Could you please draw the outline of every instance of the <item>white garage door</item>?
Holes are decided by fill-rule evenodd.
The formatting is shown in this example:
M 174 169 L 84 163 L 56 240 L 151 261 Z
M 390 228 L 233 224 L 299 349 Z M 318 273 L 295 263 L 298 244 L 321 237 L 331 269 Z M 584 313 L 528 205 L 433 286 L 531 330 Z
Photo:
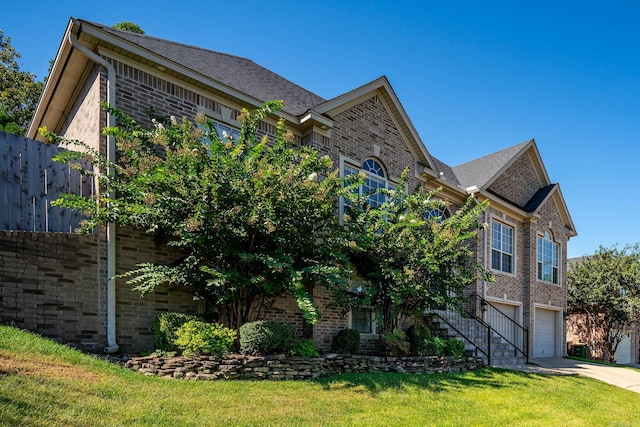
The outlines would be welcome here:
M 534 358 L 546 358 L 555 357 L 556 329 L 556 311 L 537 308 L 535 312 L 534 350 Z
M 635 342 L 635 335 L 630 333 L 630 337 L 625 336 L 618 346 L 615 355 L 616 362 L 620 364 L 629 364 L 633 363 L 633 351 L 632 353 L 633 346 L 633 342 Z
M 517 306 L 493 302 L 491 302 L 491 306 L 489 306 L 487 313 L 487 321 L 493 328 L 499 332 L 506 338 L 514 344 L 516 341 L 516 332 L 514 323 L 506 319 L 505 316 L 509 319 L 516 321 L 516 314 Z

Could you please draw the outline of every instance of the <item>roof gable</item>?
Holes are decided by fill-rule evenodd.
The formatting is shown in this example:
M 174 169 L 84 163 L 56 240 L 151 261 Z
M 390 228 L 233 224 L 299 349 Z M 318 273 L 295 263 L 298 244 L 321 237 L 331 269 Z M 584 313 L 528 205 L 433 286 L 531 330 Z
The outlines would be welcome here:
M 486 189 L 511 165 L 535 142 L 530 140 L 468 162 L 454 167 L 452 169 L 461 185 L 464 187 L 469 187 L 476 186 L 481 189 Z
M 426 174 L 432 177 L 437 177 L 437 169 L 436 165 L 417 132 L 396 95 L 386 77 L 383 76 L 371 82 L 316 106 L 309 112 L 316 117 L 321 116 L 332 117 L 376 95 L 381 99 L 389 115 L 400 132 L 403 139 L 418 162 L 424 166 L 424 170 L 416 171 L 420 174 Z
M 148 36 L 120 30 L 83 20 L 71 18 L 64 35 L 28 133 L 29 138 L 37 138 L 39 126 L 45 125 L 52 130 L 61 123 L 74 95 L 74 89 L 86 73 L 86 68 L 90 62 L 85 55 L 78 52 L 78 45 L 74 45 L 73 39 L 91 52 L 97 52 L 108 56 L 112 54 L 126 58 L 219 94 L 252 106 L 258 106 L 266 101 L 283 100 L 285 105 L 279 114 L 295 123 L 300 123 L 299 116 L 325 99 L 297 85 L 248 59 Z

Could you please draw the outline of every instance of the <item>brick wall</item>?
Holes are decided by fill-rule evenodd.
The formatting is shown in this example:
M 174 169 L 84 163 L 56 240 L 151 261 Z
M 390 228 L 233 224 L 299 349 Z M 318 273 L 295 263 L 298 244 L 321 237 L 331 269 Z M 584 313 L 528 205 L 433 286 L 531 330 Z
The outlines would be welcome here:
M 495 278 L 495 282 L 487 284 L 487 296 L 502 299 L 514 301 L 522 301 L 524 289 L 523 286 L 528 279 L 525 275 L 524 260 L 525 252 L 524 223 L 509 215 L 506 215 L 491 206 L 487 211 L 488 227 L 486 234 L 487 238 L 484 242 L 487 256 L 487 262 L 486 266 L 493 274 Z M 493 220 L 509 226 L 513 227 L 513 237 L 515 246 L 512 260 L 513 262 L 513 273 L 508 273 L 491 269 L 491 229 Z
M 531 161 L 528 155 L 523 155 L 513 163 L 489 188 L 491 190 L 520 206 L 524 206 L 538 190 L 541 186 L 538 177 Z
M 314 137 L 312 142 L 322 155 L 329 155 L 337 169 L 341 155 L 360 163 L 353 166 L 361 166 L 363 161 L 367 158 L 372 157 L 378 158 L 385 168 L 389 178 L 394 181 L 398 179 L 406 167 L 415 168 L 415 159 L 378 96 L 374 96 L 362 102 L 333 117 L 334 125 L 330 139 L 318 135 Z M 417 183 L 412 170 L 408 178 L 408 188 L 413 189 Z
M 566 266 L 567 250 L 567 239 L 564 234 L 564 224 L 560 216 L 559 211 L 553 199 L 549 199 L 539 210 L 540 218 L 537 222 L 534 235 L 532 237 L 533 250 L 531 259 L 532 283 L 535 283 L 532 289 L 532 299 L 534 303 L 547 304 L 552 306 L 566 308 L 566 272 L 562 270 L 562 266 Z M 543 234 L 545 230 L 552 233 L 554 241 L 559 244 L 560 269 L 559 285 L 542 282 L 537 280 L 537 260 L 536 256 L 537 252 L 537 240 L 538 234 Z
M 45 335 L 90 351 L 100 351 L 105 345 L 105 286 L 99 279 L 105 276 L 105 255 L 104 246 L 98 235 L 82 236 L 73 234 L 0 231 L 0 263 L 3 267 L 0 273 L 0 322 L 13 323 L 19 327 Z
M 70 139 L 80 140 L 94 148 L 100 148 L 102 154 L 106 154 L 106 139 L 101 133 L 102 128 L 106 125 L 106 115 L 100 106 L 101 100 L 106 100 L 105 94 L 106 86 L 104 74 L 100 67 L 96 65 L 92 69 L 82 87 L 59 133 Z M 70 147 L 71 149 L 78 150 L 78 147 Z
M 317 287 L 314 291 L 314 301 L 322 316 L 320 320 L 313 327 L 313 337 L 314 341 L 319 348 L 326 352 L 330 351 L 332 341 L 339 330 L 349 328 L 350 326 L 348 313 L 343 310 L 331 307 L 333 300 L 327 290 L 322 287 Z
M 123 352 L 137 352 L 154 349 L 153 321 L 156 316 L 164 312 L 178 312 L 196 314 L 198 305 L 193 299 L 190 289 L 182 287 L 170 287 L 159 289 L 154 292 L 143 297 L 122 279 L 118 279 L 116 289 L 117 313 L 116 318 L 117 340 Z M 176 251 L 165 245 L 157 245 L 151 236 L 139 230 L 118 227 L 116 234 L 116 253 L 116 273 L 120 274 L 135 269 L 138 264 L 146 262 L 153 262 L 163 264 L 168 264 L 180 257 Z
M 106 345 L 106 267 L 105 242 L 99 233 L 86 236 L 63 233 L 43 233 L 0 231 L 0 262 L 3 267 L 0 273 L 0 322 L 7 323 L 54 338 L 87 351 L 100 352 Z M 167 311 L 196 312 L 196 305 L 190 294 L 171 289 L 159 290 L 142 299 L 125 284 L 118 280 L 116 300 L 116 317 L 117 339 L 123 353 L 135 353 L 153 348 L 152 321 L 157 314 Z M 129 231 L 118 237 L 117 270 L 119 274 L 136 263 L 147 261 L 165 262 L 175 255 L 165 249 L 156 248 L 151 239 L 138 232 Z

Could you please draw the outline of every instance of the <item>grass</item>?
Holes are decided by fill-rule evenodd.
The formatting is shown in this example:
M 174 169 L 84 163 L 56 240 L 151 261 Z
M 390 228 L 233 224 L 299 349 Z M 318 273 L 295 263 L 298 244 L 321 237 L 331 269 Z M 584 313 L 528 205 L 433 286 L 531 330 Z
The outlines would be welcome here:
M 583 358 L 575 356 L 566 356 L 567 359 L 584 362 L 602 365 L 618 367 L 627 369 L 631 370 L 640 371 L 640 369 L 636 368 L 635 366 L 631 366 L 614 363 L 608 363 L 610 362 L 600 360 Z
M 620 365 L 615 363 L 611 363 L 606 361 L 594 359 L 589 359 L 576 356 L 566 356 L 567 360 L 568 359 L 585 362 L 602 365 L 621 367 L 623 367 L 626 365 Z
M 549 376 L 494 369 L 486 369 L 468 373 L 437 375 L 379 374 L 349 374 L 305 382 L 193 381 L 160 379 L 133 372 L 11 327 L 0 326 L 0 425 L 21 426 L 264 426 L 276 425 L 297 426 L 446 426 L 450 425 L 479 426 L 547 426 L 640 425 L 640 395 L 582 377 Z

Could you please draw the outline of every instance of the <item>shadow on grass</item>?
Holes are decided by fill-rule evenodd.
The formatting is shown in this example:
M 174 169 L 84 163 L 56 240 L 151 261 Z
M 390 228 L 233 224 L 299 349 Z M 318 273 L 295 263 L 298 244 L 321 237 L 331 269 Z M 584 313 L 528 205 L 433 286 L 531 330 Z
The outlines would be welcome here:
M 425 389 L 434 393 L 443 393 L 471 387 L 480 388 L 492 388 L 496 389 L 513 387 L 531 380 L 541 380 L 551 377 L 550 375 L 517 371 L 495 368 L 487 368 L 463 373 L 435 374 L 415 374 L 382 372 L 378 373 L 349 373 L 313 380 L 327 391 L 343 389 L 355 389 L 364 387 L 368 392 L 374 395 L 384 391 L 393 390 L 399 392 L 407 391 L 414 388 Z

